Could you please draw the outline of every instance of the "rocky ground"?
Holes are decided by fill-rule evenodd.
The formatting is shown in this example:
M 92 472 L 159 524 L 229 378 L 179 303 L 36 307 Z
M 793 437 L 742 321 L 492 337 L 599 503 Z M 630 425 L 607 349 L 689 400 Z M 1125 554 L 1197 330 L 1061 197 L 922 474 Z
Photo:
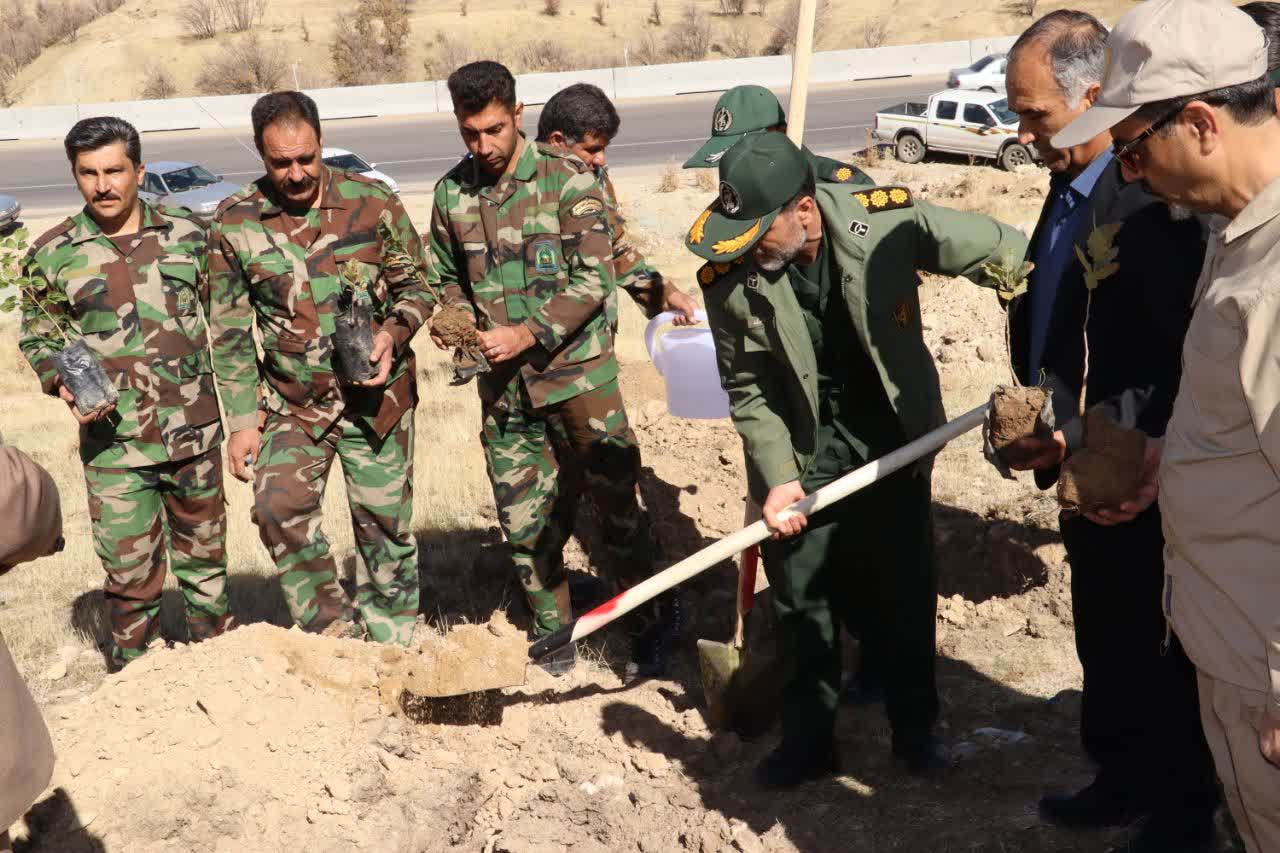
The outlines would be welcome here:
M 707 728 L 696 664 L 695 638 L 728 639 L 733 623 L 733 568 L 726 563 L 682 589 L 686 634 L 671 678 L 624 688 L 617 675 L 624 645 L 610 633 L 589 642 L 577 670 L 558 681 L 531 667 L 526 684 L 478 699 L 468 723 L 438 722 L 429 705 L 386 701 L 386 658 L 356 642 L 313 638 L 263 622 L 201 645 L 157 649 L 116 676 L 93 674 L 58 689 L 68 667 L 60 652 L 27 650 L 25 666 L 44 699 L 60 759 L 50 793 L 18 829 L 19 849 L 34 851 L 461 851 L 521 853 L 537 851 L 741 851 L 980 851 L 1024 853 L 1102 850 L 1116 835 L 1066 833 L 1039 825 L 1034 804 L 1043 789 L 1077 787 L 1091 777 L 1078 748 L 1079 672 L 1073 649 L 1068 567 L 1056 528 L 1056 505 L 1027 480 L 1005 481 L 981 458 L 978 436 L 970 434 L 948 446 L 935 466 L 934 496 L 939 554 L 938 679 L 942 700 L 941 734 L 956 765 L 935 780 L 907 778 L 889 759 L 889 732 L 881 707 L 846 708 L 838 724 L 843 775 L 782 794 L 761 791 L 751 781 L 752 766 L 773 746 L 774 734 L 749 742 Z M 646 462 L 643 492 L 668 559 L 678 559 L 741 525 L 743 486 L 740 444 L 729 423 L 675 419 L 664 410 L 662 380 L 645 360 L 627 357 L 623 385 Z M 954 416 L 981 402 L 1007 374 L 1002 322 L 993 294 L 965 282 L 930 278 L 922 288 L 926 341 L 938 360 L 948 411 Z M 481 504 L 447 550 L 424 531 L 424 593 L 433 613 L 420 635 L 430 641 L 451 624 L 487 621 L 495 605 L 524 626 L 491 508 Z M 1035 218 L 1046 184 L 1042 172 L 1008 175 L 984 167 L 926 166 L 909 171 L 891 165 L 876 172 L 883 181 L 908 181 L 922 198 L 990 210 L 1023 227 Z M 679 234 L 705 196 L 686 188 L 669 195 L 649 195 L 633 215 L 654 254 L 691 282 L 691 263 L 677 254 Z M 582 542 L 572 546 L 569 561 L 579 581 L 591 573 L 590 518 Z M 894 571 L 894 566 L 859 566 L 857 552 L 847 555 L 851 571 Z M 648 193 L 639 178 L 623 192 Z

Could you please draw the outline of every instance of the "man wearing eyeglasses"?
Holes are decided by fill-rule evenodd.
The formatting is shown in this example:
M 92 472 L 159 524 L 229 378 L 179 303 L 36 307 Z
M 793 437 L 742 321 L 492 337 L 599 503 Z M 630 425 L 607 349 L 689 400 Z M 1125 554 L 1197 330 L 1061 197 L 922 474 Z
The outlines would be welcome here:
M 1027 254 L 1035 264 L 1026 294 L 1011 303 L 1011 350 L 1020 381 L 1051 387 L 1058 430 L 1051 438 L 1025 438 L 1005 458 L 1012 468 L 1033 470 L 1040 488 L 1052 487 L 1066 458 L 1083 445 L 1082 421 L 1077 415 L 1085 365 L 1085 265 L 1096 235 L 1115 225 L 1116 268 L 1093 293 L 1087 329 L 1089 360 L 1087 406 L 1104 406 L 1116 420 L 1154 437 L 1162 436 L 1178 383 L 1180 350 L 1205 241 L 1200 221 L 1172 211 L 1137 184 L 1125 185 L 1106 130 L 1067 146 L 1055 146 L 1050 138 L 1097 101 L 1105 64 L 1107 31 L 1091 14 L 1061 9 L 1044 16 L 1023 33 L 1010 51 L 1006 81 L 1010 107 L 1020 116 L 1019 142 L 1034 146 L 1051 172 L 1050 189 Z M 1210 836 L 1216 797 L 1207 745 L 1200 731 L 1194 670 L 1177 643 L 1162 651 L 1165 626 L 1158 599 L 1163 575 L 1161 521 L 1154 505 L 1124 524 L 1110 525 L 1105 515 L 1061 515 L 1060 528 L 1072 568 L 1072 600 L 1077 650 L 1084 674 L 1081 728 L 1082 744 L 1099 769 L 1093 782 L 1077 793 L 1045 795 L 1040 802 L 1041 817 L 1054 824 L 1083 828 L 1119 825 L 1150 814 L 1128 850 L 1189 850 Z M 1162 710 L 1154 720 L 1149 712 L 1153 698 Z
M 1110 65 L 1095 106 L 1052 139 L 1056 147 L 1070 146 L 1110 130 L 1126 180 L 1139 181 L 1171 202 L 1223 217 L 1194 294 L 1194 311 L 1185 340 L 1181 382 L 1164 439 L 1157 481 L 1166 543 L 1164 612 L 1197 669 L 1202 723 L 1237 827 L 1250 853 L 1280 850 L 1280 135 L 1263 33 L 1249 17 L 1223 0 L 1150 0 L 1122 16 L 1108 42 Z M 1154 494 L 1154 479 L 1128 510 L 1139 510 Z

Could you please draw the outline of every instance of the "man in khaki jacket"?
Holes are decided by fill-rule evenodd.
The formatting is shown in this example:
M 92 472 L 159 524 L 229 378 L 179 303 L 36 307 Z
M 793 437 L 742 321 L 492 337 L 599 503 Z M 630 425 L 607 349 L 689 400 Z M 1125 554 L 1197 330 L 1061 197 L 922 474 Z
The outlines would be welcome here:
M 1110 128 L 1126 180 L 1140 180 L 1168 201 L 1224 218 L 1196 288 L 1194 313 L 1184 343 L 1182 380 L 1163 444 L 1158 480 L 1147 484 L 1138 498 L 1110 513 L 1113 520 L 1124 520 L 1159 496 L 1166 544 L 1163 604 L 1167 618 L 1197 669 L 1202 722 L 1238 829 L 1250 853 L 1280 850 L 1280 131 L 1263 33 L 1249 17 L 1223 0 L 1150 0 L 1121 17 L 1108 42 L 1110 62 L 1096 105 L 1052 139 L 1054 147 L 1069 147 Z
M 9 853 L 11 848 L 7 829 L 22 816 L 47 785 L 52 773 L 54 756 L 49 732 L 4 642 L 0 635 L 0 853 Z M 3 445 L 0 438 L 0 518 L 7 520 L 0 528 L 0 576 L 23 562 L 41 557 L 60 549 L 62 529 L 59 494 L 50 475 L 20 451 Z

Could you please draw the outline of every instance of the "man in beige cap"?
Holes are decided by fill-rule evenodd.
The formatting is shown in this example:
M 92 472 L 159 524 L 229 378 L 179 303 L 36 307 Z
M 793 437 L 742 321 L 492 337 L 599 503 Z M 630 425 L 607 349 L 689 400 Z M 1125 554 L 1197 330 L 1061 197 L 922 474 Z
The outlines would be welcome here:
M 1126 179 L 1139 180 L 1166 200 L 1223 218 L 1196 289 L 1196 306 L 1184 344 L 1182 379 L 1164 441 L 1158 483 L 1166 543 L 1164 613 L 1197 668 L 1202 721 L 1235 821 L 1249 851 L 1280 851 L 1280 148 L 1280 131 L 1263 33 L 1247 15 L 1222 0 L 1150 0 L 1121 18 L 1108 41 L 1109 64 L 1096 105 L 1053 139 L 1055 147 L 1069 147 L 1110 127 Z M 1149 483 L 1138 498 L 1117 508 L 1112 517 L 1121 521 L 1149 505 L 1156 492 Z
M 0 635 L 0 853 L 9 853 L 11 847 L 7 830 L 31 805 L 47 785 L 52 773 L 54 754 L 48 730 L 4 642 Z M 23 562 L 41 557 L 61 549 L 62 529 L 59 494 L 53 480 L 46 471 L 17 449 L 4 446 L 0 437 L 0 517 L 6 520 L 0 527 L 0 576 Z

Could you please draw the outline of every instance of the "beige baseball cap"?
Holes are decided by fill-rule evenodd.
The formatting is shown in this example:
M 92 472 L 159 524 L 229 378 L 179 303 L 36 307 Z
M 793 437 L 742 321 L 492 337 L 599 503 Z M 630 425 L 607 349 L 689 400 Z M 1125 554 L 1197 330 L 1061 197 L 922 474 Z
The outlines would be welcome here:
M 1255 80 L 1267 73 L 1267 53 L 1264 32 L 1244 13 L 1225 0 L 1146 0 L 1120 18 L 1106 43 L 1107 62 L 1097 103 L 1052 138 L 1053 147 L 1063 149 L 1081 145 L 1127 118 L 1147 103 L 1194 95 Z

